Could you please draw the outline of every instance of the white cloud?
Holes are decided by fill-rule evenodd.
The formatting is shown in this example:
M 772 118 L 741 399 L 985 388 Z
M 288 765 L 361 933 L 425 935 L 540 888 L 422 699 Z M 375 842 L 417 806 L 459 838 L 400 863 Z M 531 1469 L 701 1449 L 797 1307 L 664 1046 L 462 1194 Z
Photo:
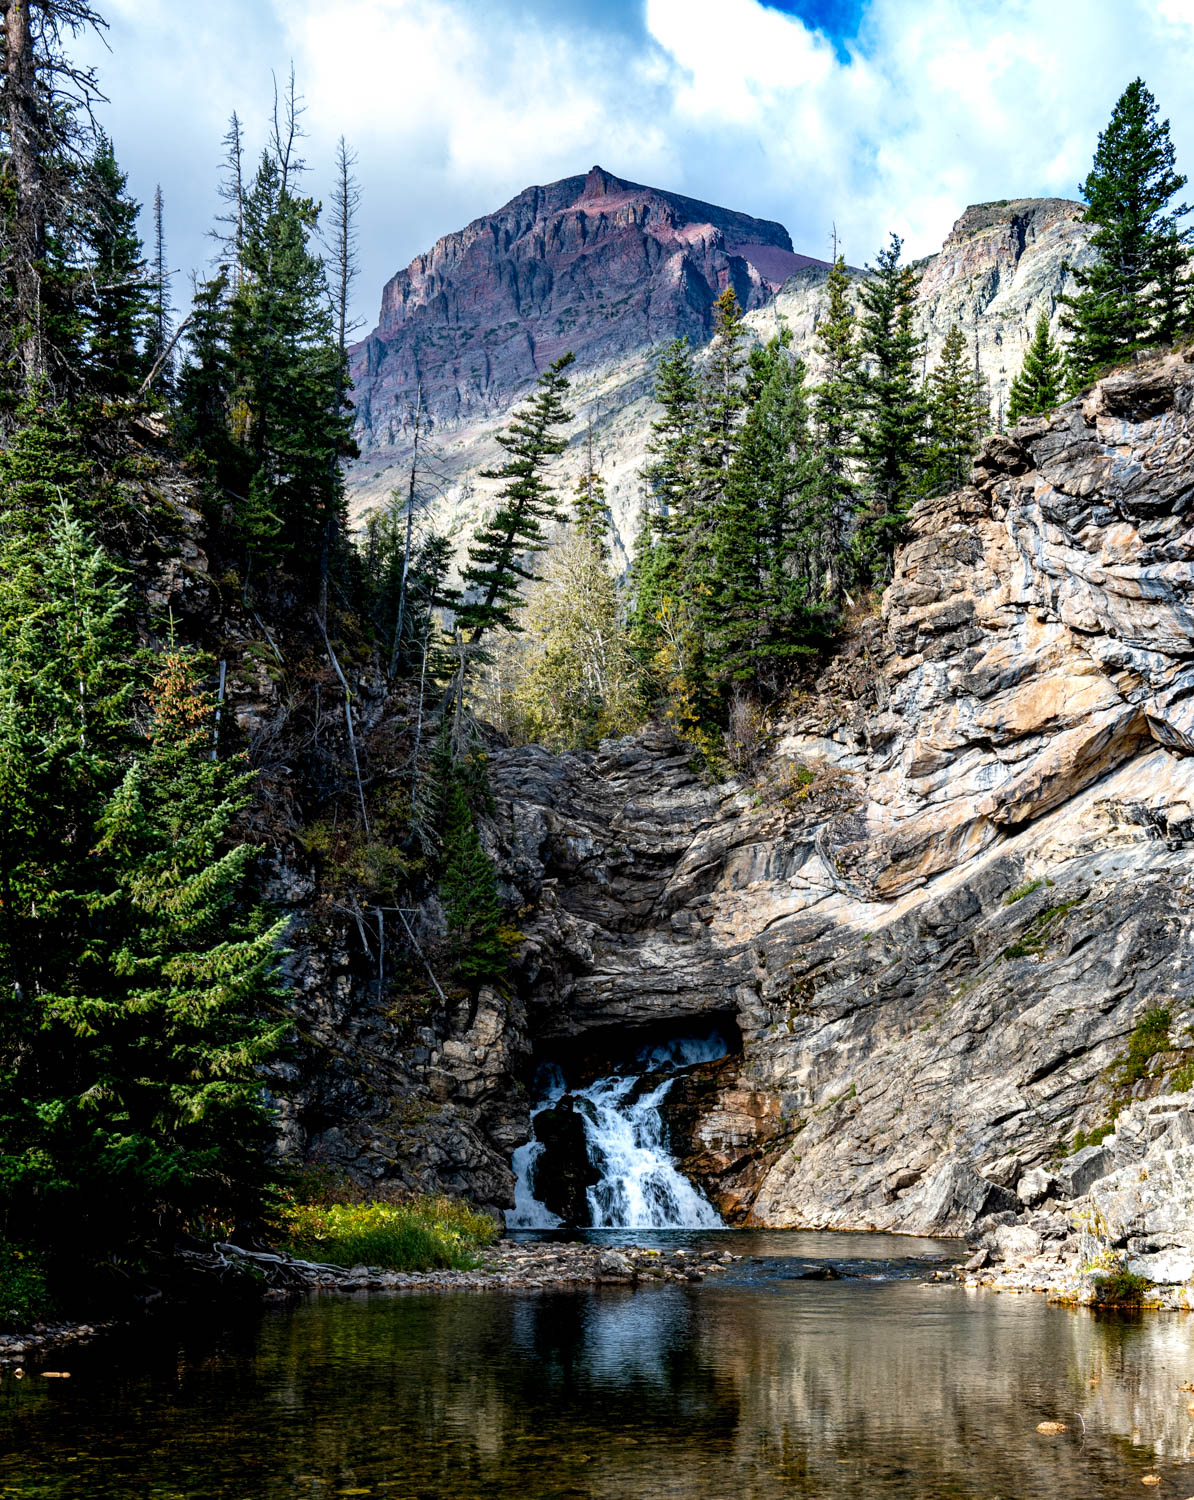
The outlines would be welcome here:
M 783 221 L 799 249 L 824 255 L 833 222 L 852 261 L 871 259 L 893 227 L 914 256 L 932 251 L 968 202 L 1038 193 L 1074 196 L 1111 105 L 1132 76 L 1143 75 L 1171 120 L 1180 162 L 1194 168 L 1194 114 L 1187 83 L 1194 58 L 1194 20 L 1187 0 L 870 0 L 845 62 L 824 37 L 756 0 L 628 0 L 276 0 L 208 0 L 202 8 L 166 0 L 109 0 L 113 55 L 96 54 L 113 98 L 110 129 L 140 197 L 164 183 L 172 246 L 187 266 L 203 256 L 224 121 L 233 105 L 248 117 L 259 145 L 270 91 L 270 68 L 284 71 L 292 55 L 308 105 L 310 191 L 322 193 L 339 133 L 359 148 L 363 191 L 361 311 L 372 319 L 383 280 L 442 234 L 498 206 L 526 185 L 586 171 L 595 161 L 622 175 Z

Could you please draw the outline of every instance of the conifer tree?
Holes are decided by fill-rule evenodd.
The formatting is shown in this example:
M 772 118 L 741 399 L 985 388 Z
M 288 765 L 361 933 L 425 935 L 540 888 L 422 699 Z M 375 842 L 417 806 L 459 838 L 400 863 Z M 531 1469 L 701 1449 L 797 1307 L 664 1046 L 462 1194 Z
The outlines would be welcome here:
M 856 487 L 852 473 L 857 455 L 860 412 L 860 372 L 856 317 L 849 299 L 850 280 L 843 255 L 837 255 L 825 283 L 829 302 L 825 318 L 817 329 L 816 347 L 823 363 L 823 377 L 813 393 L 813 412 L 821 454 L 832 535 L 831 550 L 835 559 L 842 554 L 845 533 L 855 505 Z
M 926 481 L 927 492 L 937 494 L 947 493 L 960 489 L 967 483 L 973 458 L 990 423 L 986 390 L 980 373 L 970 360 L 965 336 L 956 324 L 951 326 L 944 342 L 940 361 L 928 380 L 929 451 Z
M 596 466 L 593 449 L 593 423 L 590 415 L 587 425 L 585 466 L 574 493 L 573 509 L 578 529 L 607 556 L 610 521 L 603 478 Z
M 870 279 L 860 286 L 859 299 L 862 311 L 859 348 L 863 364 L 861 391 L 865 416 L 859 439 L 860 464 L 865 484 L 858 506 L 859 522 L 855 545 L 861 566 L 873 581 L 884 582 L 890 574 L 891 559 L 912 504 L 921 488 L 925 459 L 926 408 L 918 374 L 923 341 L 915 333 L 912 316 L 919 278 L 911 267 L 900 266 L 902 242 L 893 232 L 887 247 L 880 251 Z
M 99 498 L 95 492 L 93 470 L 78 423 L 68 403 L 54 401 L 47 380 L 35 385 L 16 407 L 14 429 L 0 452 L 0 542 L 39 546 L 65 501 L 76 516 L 93 519 Z
M 179 654 L 163 657 L 149 696 L 153 717 L 148 739 L 135 732 L 131 707 L 134 680 L 126 589 L 80 525 L 62 506 L 36 559 L 10 541 L 0 611 L 0 964 L 9 980 L 0 996 L 0 1234 L 22 1225 L 59 1252 L 103 1257 L 205 1217 L 230 1227 L 259 1210 L 268 1170 L 259 1065 L 276 1045 L 280 1026 L 257 1012 L 274 994 L 271 976 L 280 931 L 243 910 L 241 892 L 251 852 L 226 846 L 231 821 L 248 799 L 245 771 L 211 760 L 211 708 Z
M 150 325 L 145 362 L 151 372 L 161 360 L 161 369 L 156 378 L 156 385 L 169 396 L 173 392 L 174 378 L 174 357 L 170 350 L 173 328 L 170 274 L 167 269 L 163 195 L 159 184 L 155 188 L 153 208 L 153 229 L 151 274 L 152 286 L 152 299 L 149 309 Z
M 75 218 L 79 198 L 75 164 L 94 140 L 92 107 L 101 96 L 94 67 L 73 61 L 65 51 L 64 40 L 90 30 L 103 32 L 107 22 L 86 0 L 15 0 L 5 6 L 0 77 L 0 148 L 5 160 L 8 247 L 2 266 L 9 299 L 7 343 L 11 343 L 17 394 L 28 394 L 48 378 L 58 381 L 69 364 L 56 346 L 60 330 L 54 327 L 56 313 L 70 288 L 61 285 L 72 247 L 64 242 L 64 229 Z
M 687 337 L 666 347 L 657 366 L 654 397 L 662 411 L 653 422 L 648 447 L 649 460 L 642 472 L 644 495 L 630 576 L 632 601 L 628 623 L 631 641 L 645 664 L 662 645 L 663 621 L 675 611 L 681 584 L 681 537 L 688 526 L 695 497 L 698 468 L 699 390 Z
M 1176 328 L 1175 295 L 1191 260 L 1190 230 L 1177 228 L 1177 221 L 1189 211 L 1185 205 L 1170 206 L 1188 179 L 1178 172 L 1167 120 L 1158 120 L 1156 100 L 1139 77 L 1124 89 L 1099 140 L 1092 167 L 1080 191 L 1086 205 L 1083 221 L 1095 226 L 1090 242 L 1099 257 L 1090 268 L 1071 270 L 1079 293 L 1062 299 L 1068 309 L 1062 324 L 1073 335 L 1068 351 L 1072 385 L 1081 386 L 1097 369 L 1156 339 L 1172 337 Z
M 125 399 L 135 394 L 148 368 L 144 351 L 152 329 L 152 288 L 136 224 L 141 206 L 127 194 L 127 178 L 117 164 L 111 142 L 102 134 L 85 176 L 86 231 L 85 237 L 89 258 L 87 295 L 88 373 L 94 388 L 103 395 Z
M 505 935 L 494 867 L 481 843 L 467 793 L 464 775 L 459 767 L 452 766 L 448 780 L 443 841 L 444 868 L 440 886 L 456 974 L 471 990 L 503 977 L 509 965 L 510 947 Z
M 1011 383 L 1007 408 L 1007 422 L 1012 426 L 1027 417 L 1046 414 L 1058 405 L 1063 398 L 1064 364 L 1062 352 L 1051 336 L 1048 313 L 1042 310 L 1038 316 L 1033 337 L 1026 351 L 1021 369 Z
M 474 593 L 457 611 L 457 624 L 474 647 L 494 627 L 517 630 L 516 611 L 522 600 L 520 586 L 534 576 L 528 561 L 548 544 L 544 527 L 559 517 L 559 502 L 545 475 L 550 460 L 563 452 L 567 442 L 555 430 L 572 419 L 563 402 L 570 384 L 565 373 L 575 358 L 570 352 L 556 361 L 539 378 L 535 393 L 496 439 L 509 456 L 499 469 L 483 471 L 483 477 L 501 480 L 498 506 L 485 525 L 474 534 L 462 578 L 465 589 Z
M 707 656 L 711 673 L 722 683 L 750 683 L 772 693 L 780 687 L 786 666 L 823 631 L 833 605 L 825 597 L 833 550 L 829 487 L 810 439 L 803 364 L 789 355 L 790 334 L 784 333 L 750 355 L 744 391 L 746 415 L 738 436 L 712 542 L 713 564 L 708 581 Z

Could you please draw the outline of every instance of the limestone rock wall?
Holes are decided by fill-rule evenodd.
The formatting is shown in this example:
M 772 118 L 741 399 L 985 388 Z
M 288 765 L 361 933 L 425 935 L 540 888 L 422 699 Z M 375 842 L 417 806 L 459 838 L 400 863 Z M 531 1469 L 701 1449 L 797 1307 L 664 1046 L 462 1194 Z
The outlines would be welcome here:
M 1087 400 L 987 443 L 969 489 L 918 509 L 878 618 L 865 623 L 793 710 L 753 779 L 706 787 L 668 734 L 654 730 L 590 756 L 553 757 L 531 747 L 494 756 L 503 868 L 527 935 L 519 983 L 530 1037 L 541 1050 L 578 1031 L 734 1011 L 744 1051 L 678 1100 L 676 1140 L 729 1219 L 762 1224 L 959 1233 L 979 1218 L 1015 1206 L 1020 1179 L 1064 1154 L 1075 1133 L 1104 1123 L 1114 1092 L 1109 1072 L 1144 1010 L 1165 1004 L 1182 1026 L 1194 995 L 1194 501 L 1194 366 L 1178 355 L 1104 381 Z

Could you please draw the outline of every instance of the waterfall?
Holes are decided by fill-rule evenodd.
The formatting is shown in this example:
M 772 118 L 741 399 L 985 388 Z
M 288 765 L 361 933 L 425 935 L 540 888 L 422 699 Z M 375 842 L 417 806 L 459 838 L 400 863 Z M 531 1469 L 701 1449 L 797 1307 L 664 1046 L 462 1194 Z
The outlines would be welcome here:
M 537 1097 L 532 1113 L 532 1139 L 514 1152 L 512 1164 L 516 1174 L 515 1208 L 506 1214 L 510 1228 L 557 1228 L 563 1221 L 535 1197 L 535 1168 L 546 1147 L 534 1134 L 536 1118 L 568 1097 L 582 1119 L 588 1163 L 599 1179 L 587 1189 L 589 1224 L 597 1228 L 718 1228 L 723 1222 L 702 1193 L 678 1171 L 666 1147 L 664 1120 L 659 1107 L 679 1070 L 725 1056 L 729 1049 L 724 1036 L 718 1032 L 702 1037 L 679 1038 L 641 1050 L 628 1069 L 599 1078 L 586 1087 L 569 1091 L 560 1068 L 545 1064 L 537 1079 Z

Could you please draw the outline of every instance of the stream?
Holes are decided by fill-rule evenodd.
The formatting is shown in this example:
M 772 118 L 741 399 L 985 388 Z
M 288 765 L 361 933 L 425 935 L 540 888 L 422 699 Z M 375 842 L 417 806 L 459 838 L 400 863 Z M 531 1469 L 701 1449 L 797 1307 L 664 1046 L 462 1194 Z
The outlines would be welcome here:
M 515 1208 L 507 1213 L 508 1229 L 546 1229 L 568 1224 L 599 1228 L 706 1229 L 721 1227 L 720 1216 L 701 1191 L 678 1171 L 668 1150 L 661 1104 L 680 1071 L 727 1056 L 730 1044 L 719 1029 L 702 1035 L 677 1037 L 640 1048 L 622 1067 L 585 1085 L 569 1086 L 562 1068 L 547 1061 L 538 1070 L 531 1113 L 532 1139 L 515 1151 L 512 1162 L 516 1175 Z M 575 1121 L 583 1132 L 583 1150 L 594 1181 L 586 1187 L 583 1212 L 576 1190 L 568 1198 L 577 1211 L 566 1219 L 542 1201 L 545 1168 L 552 1154 L 566 1150 L 566 1146 L 545 1144 L 545 1117 L 550 1117 L 556 1130 Z M 573 1157 L 581 1155 L 579 1135 L 571 1144 Z
M 669 1245 L 726 1245 L 749 1255 L 719 1281 L 643 1288 L 315 1297 L 289 1308 L 146 1327 L 55 1359 L 71 1380 L 0 1379 L 0 1494 L 33 1500 L 256 1500 L 353 1495 L 428 1500 L 724 1500 L 863 1496 L 875 1500 L 1092 1500 L 1142 1493 L 1145 1475 L 1161 1475 L 1160 1495 L 1194 1495 L 1193 1422 L 1178 1386 L 1194 1377 L 1194 1348 L 1186 1315 L 1115 1317 L 1049 1307 L 1042 1298 L 995 1296 L 925 1279 L 958 1246 L 887 1236 L 724 1231 L 690 1234 L 661 1230 L 647 1235 Z M 815 1263 L 832 1263 L 842 1279 L 807 1279 Z M 1039 1421 L 1065 1422 L 1063 1434 L 1039 1435 Z

